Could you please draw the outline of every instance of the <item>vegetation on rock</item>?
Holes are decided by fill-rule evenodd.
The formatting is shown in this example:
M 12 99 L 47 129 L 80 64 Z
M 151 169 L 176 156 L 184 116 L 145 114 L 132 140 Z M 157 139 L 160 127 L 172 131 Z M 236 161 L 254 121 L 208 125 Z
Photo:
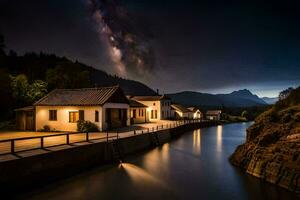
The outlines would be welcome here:
M 277 102 L 273 107 L 256 118 L 255 122 L 247 131 L 247 135 L 246 142 L 238 147 L 230 159 L 233 164 L 242 168 L 248 173 L 263 179 L 269 182 L 274 183 L 293 191 L 300 192 L 300 112 L 300 87 L 299 87 L 288 92 L 290 93 Z

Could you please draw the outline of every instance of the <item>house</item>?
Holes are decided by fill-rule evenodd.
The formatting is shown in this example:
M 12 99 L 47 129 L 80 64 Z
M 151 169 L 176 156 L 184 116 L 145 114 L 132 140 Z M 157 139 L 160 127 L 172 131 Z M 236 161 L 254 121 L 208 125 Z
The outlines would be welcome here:
M 134 100 L 142 104 L 147 106 L 146 113 L 146 119 L 149 119 L 149 121 L 156 121 L 160 120 L 169 119 L 171 116 L 171 109 L 170 104 L 171 106 L 171 100 L 165 95 L 158 95 L 154 96 L 134 96 L 129 98 L 132 100 Z
M 149 119 L 146 113 L 147 111 L 147 106 L 134 100 L 130 99 L 129 98 L 130 108 L 130 122 L 131 124 L 144 123 L 149 121 Z
M 203 114 L 202 113 L 198 108 L 194 107 L 190 107 L 188 108 L 192 113 L 193 111 L 193 119 L 202 119 L 203 118 Z
M 173 118 L 178 119 L 193 119 L 193 115 L 194 113 L 192 111 L 185 107 L 179 104 L 172 104 L 171 106 L 172 114 Z
M 104 130 L 126 126 L 130 124 L 129 111 L 129 102 L 128 100 L 119 86 L 115 86 L 111 87 L 92 88 L 78 89 L 56 89 L 35 103 L 33 111 L 34 119 L 34 130 L 42 130 L 46 125 L 50 127 L 51 130 L 58 131 L 77 131 L 77 120 L 83 120 L 90 121 L 98 126 L 99 130 Z M 23 116 L 23 114 L 18 114 L 18 112 L 30 112 L 22 109 L 17 111 L 17 122 L 18 120 L 18 116 Z M 27 127 L 27 123 L 23 126 Z
M 16 112 L 16 127 L 18 130 L 25 131 L 31 131 L 35 130 L 35 110 L 34 106 L 28 106 L 26 107 L 13 110 Z
M 211 120 L 219 120 L 221 119 L 221 115 L 222 111 L 220 110 L 208 110 L 206 113 L 206 119 Z

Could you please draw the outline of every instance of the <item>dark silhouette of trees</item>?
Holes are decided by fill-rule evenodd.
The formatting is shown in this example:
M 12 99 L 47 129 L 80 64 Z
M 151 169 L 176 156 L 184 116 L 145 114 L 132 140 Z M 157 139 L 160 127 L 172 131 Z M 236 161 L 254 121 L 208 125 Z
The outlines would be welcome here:
M 36 101 L 41 98 L 45 95 L 47 94 L 47 83 L 41 80 L 36 80 L 31 84 L 29 84 L 26 75 L 22 74 L 19 75 L 15 77 L 10 75 L 11 80 L 11 84 L 12 94 L 18 106 L 22 106 L 34 103 Z
M 295 88 L 290 87 L 284 90 L 279 93 L 279 100 L 283 100 L 283 99 L 287 98 L 294 89 Z
M 46 82 L 48 82 L 49 86 L 50 89 L 59 88 L 76 88 L 91 87 L 90 75 L 89 71 L 83 69 L 80 65 L 81 64 L 74 63 L 67 61 L 58 64 L 55 68 L 51 69 L 48 69 L 46 73 Z

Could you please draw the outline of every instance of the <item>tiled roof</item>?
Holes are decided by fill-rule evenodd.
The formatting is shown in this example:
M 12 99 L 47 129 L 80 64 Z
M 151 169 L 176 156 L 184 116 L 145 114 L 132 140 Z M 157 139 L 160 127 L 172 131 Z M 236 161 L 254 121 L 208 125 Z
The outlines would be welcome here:
M 164 99 L 171 99 L 165 95 L 157 95 L 155 96 L 135 96 L 131 97 L 131 99 L 139 101 L 158 101 Z
M 34 110 L 34 106 L 28 106 L 26 107 L 20 108 L 13 110 L 16 111 L 30 111 Z
M 199 109 L 196 107 L 189 107 L 188 109 L 193 112 L 195 112 L 199 110 L 201 113 L 200 109 Z
M 130 107 L 147 107 L 147 106 L 143 104 L 131 99 L 132 100 L 129 100 Z
M 221 114 L 222 111 L 220 110 L 209 110 L 205 113 L 208 115 L 217 115 Z
M 71 106 L 80 105 L 85 106 L 98 105 L 102 105 L 107 102 L 107 101 L 116 91 L 120 89 L 119 86 L 114 86 L 112 87 L 91 88 L 75 89 L 56 89 L 51 92 L 47 95 L 38 101 L 33 105 L 38 106 Z M 126 98 L 125 95 L 124 98 Z
M 192 112 L 190 110 L 183 106 L 179 104 L 172 104 L 171 107 L 172 109 L 177 110 L 183 113 Z

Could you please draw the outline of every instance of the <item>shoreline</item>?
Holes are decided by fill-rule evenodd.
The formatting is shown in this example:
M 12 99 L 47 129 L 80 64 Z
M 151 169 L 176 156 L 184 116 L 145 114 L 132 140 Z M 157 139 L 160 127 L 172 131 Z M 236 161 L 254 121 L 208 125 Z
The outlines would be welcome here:
M 115 148 L 116 143 L 112 142 L 103 142 L 93 143 L 55 151 L 14 160 L 6 161 L 0 163 L 0 171 L 2 172 L 0 178 L 0 185 L 2 190 L 10 194 L 13 192 L 18 191 L 22 193 L 35 188 L 41 185 L 40 182 L 45 182 L 49 183 L 57 181 L 61 179 L 66 178 L 92 168 L 120 162 L 125 157 L 137 153 L 154 148 L 170 141 L 175 138 L 179 137 L 186 132 L 201 128 L 219 125 L 219 123 L 215 121 L 199 122 L 192 124 L 187 124 L 177 127 L 161 130 L 151 133 L 146 133 L 142 135 L 138 135 L 125 138 L 121 138 L 117 140 L 118 152 L 117 154 Z

